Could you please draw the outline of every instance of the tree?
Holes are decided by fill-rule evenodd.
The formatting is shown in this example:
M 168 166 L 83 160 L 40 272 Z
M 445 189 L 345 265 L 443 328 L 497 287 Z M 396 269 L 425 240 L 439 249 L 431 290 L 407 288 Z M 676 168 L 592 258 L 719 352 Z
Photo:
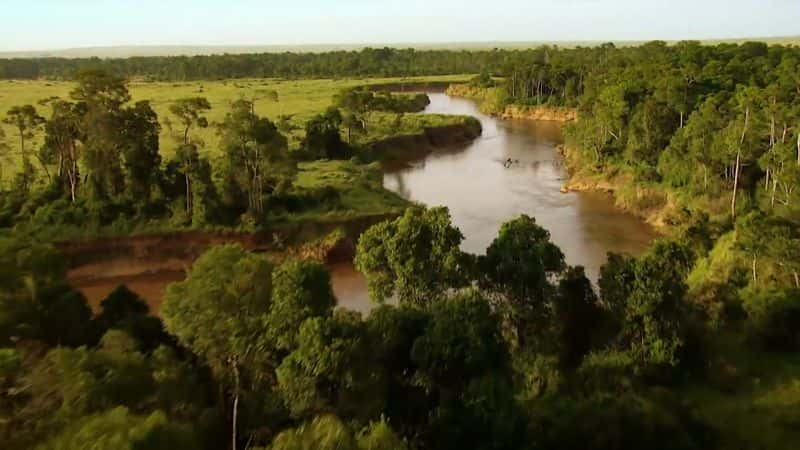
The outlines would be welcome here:
M 369 91 L 357 89 L 348 89 L 342 91 L 334 97 L 334 105 L 350 113 L 361 124 L 361 128 L 365 133 L 367 129 L 368 114 L 373 107 L 374 99 L 374 94 Z
M 242 392 L 243 370 L 254 365 L 254 360 L 267 357 L 260 346 L 264 341 L 260 338 L 263 332 L 262 324 L 269 310 L 272 286 L 271 279 L 272 267 L 264 258 L 247 252 L 237 244 L 212 248 L 195 262 L 184 281 L 168 286 L 161 314 L 168 331 L 176 336 L 179 342 L 207 360 L 213 371 L 231 388 L 232 410 L 232 449 L 237 448 L 237 425 L 240 396 Z
M 180 162 L 186 189 L 186 208 L 187 214 L 192 214 L 192 176 L 199 159 L 198 148 L 204 147 L 204 142 L 192 135 L 193 128 L 207 128 L 209 123 L 204 114 L 211 109 L 211 105 L 206 98 L 202 97 L 180 99 L 170 106 L 170 113 L 177 118 L 181 126 L 179 140 L 180 145 L 177 156 Z
M 7 116 L 2 122 L 13 127 L 17 130 L 19 141 L 20 154 L 24 158 L 28 157 L 26 145 L 26 141 L 34 138 L 36 133 L 41 127 L 45 123 L 45 119 L 39 115 L 35 107 L 31 105 L 26 105 L 22 106 L 16 106 L 7 111 Z
M 563 367 L 574 368 L 579 366 L 583 357 L 590 351 L 599 331 L 604 327 L 604 312 L 600 305 L 591 283 L 586 276 L 583 267 L 571 267 L 566 269 L 558 284 L 555 303 L 555 315 L 558 320 L 558 324 L 560 343 L 560 362 Z
M 118 138 L 124 120 L 122 107 L 131 99 L 125 79 L 102 70 L 88 70 L 79 72 L 76 76 L 77 86 L 71 93 L 71 97 L 78 102 L 85 111 L 82 115 L 81 127 L 84 141 L 81 156 L 88 170 L 87 174 L 93 194 L 96 199 L 103 199 L 120 193 L 124 188 L 121 156 L 124 142 Z
M 5 132 L 0 126 L 0 189 L 2 189 L 3 179 L 3 170 L 8 154 L 9 147 L 5 141 L 6 137 Z
M 621 264 L 618 260 L 613 267 L 617 270 L 607 270 L 603 272 L 603 277 L 610 277 L 615 281 L 605 280 L 600 283 L 606 290 L 625 299 L 622 326 L 619 337 L 622 348 L 630 352 L 640 373 L 651 374 L 653 369 L 677 366 L 680 361 L 680 354 L 685 342 L 687 329 L 686 278 L 693 262 L 693 258 L 686 248 L 675 242 L 657 241 L 648 253 L 638 259 L 629 259 Z
M 67 187 L 72 204 L 76 202 L 78 190 L 81 182 L 80 163 L 82 157 L 81 153 L 83 146 L 82 142 L 86 139 L 82 124 L 85 108 L 81 105 L 61 100 L 56 100 L 51 103 L 52 109 L 52 114 L 45 127 L 45 138 L 44 149 L 51 157 L 57 161 L 59 178 L 66 179 Z
M 328 317 L 314 317 L 304 321 L 298 333 L 296 349 L 283 360 L 277 370 L 277 375 L 279 390 L 286 406 L 294 417 L 305 418 L 320 414 L 332 413 L 349 418 L 353 417 L 364 418 L 372 417 L 382 408 L 382 397 L 375 394 L 375 377 L 373 373 L 376 369 L 370 362 L 370 350 L 367 344 L 365 327 L 358 313 L 341 310 Z
M 359 433 L 355 433 L 336 416 L 317 416 L 312 420 L 296 428 L 283 431 L 275 438 L 270 448 L 274 450 L 303 450 L 307 449 L 326 450 L 404 450 L 408 448 L 404 441 L 394 432 L 385 420 L 372 423 Z
M 366 276 L 371 298 L 377 302 L 382 302 L 394 295 L 403 303 L 426 305 L 446 291 L 465 285 L 467 277 L 467 260 L 459 247 L 463 239 L 461 232 L 451 224 L 448 210 L 444 208 L 427 209 L 415 206 L 407 209 L 403 215 L 394 221 L 388 221 L 374 226 L 361 235 L 357 247 L 355 262 L 357 269 Z
M 159 136 L 161 128 L 155 112 L 147 101 L 140 101 L 124 112 L 120 138 L 124 143 L 122 154 L 128 182 L 127 187 L 133 199 L 144 202 L 149 201 L 152 188 L 159 180 L 159 173 L 161 162 L 161 157 L 159 151 Z
M 505 310 L 516 337 L 523 343 L 535 327 L 539 329 L 546 324 L 548 305 L 553 288 L 548 278 L 558 274 L 565 269 L 564 256 L 560 249 L 550 241 L 550 233 L 537 224 L 534 218 L 524 215 L 502 225 L 497 238 L 488 247 L 485 256 L 479 258 L 479 266 L 481 270 L 481 287 L 498 295 L 502 310 Z
M 731 217 L 736 218 L 737 194 L 739 189 L 741 170 L 745 158 L 758 151 L 758 145 L 754 138 L 756 134 L 752 130 L 757 124 L 752 123 L 758 120 L 755 116 L 759 109 L 761 95 L 758 89 L 753 87 L 741 88 L 736 96 L 734 108 L 738 117 L 732 121 L 726 131 L 727 142 L 729 147 L 735 155 L 732 172 L 734 176 L 731 200 Z
M 286 158 L 287 146 L 287 140 L 269 119 L 260 117 L 253 113 L 252 103 L 244 100 L 239 100 L 233 103 L 231 110 L 219 126 L 219 131 L 221 138 L 221 144 L 227 156 L 229 169 L 233 174 L 234 179 L 238 180 L 248 194 L 248 206 L 251 213 L 260 216 L 263 212 L 265 187 L 266 187 L 270 170 L 277 162 Z M 244 167 L 244 171 L 239 170 Z
M 149 313 L 149 308 L 145 302 L 136 294 L 124 285 L 121 285 L 116 288 L 100 303 L 101 311 L 97 318 L 100 323 L 106 328 L 110 328 L 131 316 L 138 315 L 144 315 Z
M 97 339 L 90 309 L 83 295 L 71 287 L 66 280 L 66 266 L 62 256 L 56 249 L 49 245 L 27 243 L 22 240 L 0 241 L 0 310 L 0 346 L 23 340 L 38 340 L 50 346 L 78 346 L 95 344 Z
M 273 281 L 272 304 L 265 322 L 265 328 L 276 348 L 289 353 L 296 348 L 298 335 L 302 324 L 308 319 L 315 317 L 326 317 L 331 315 L 336 302 L 332 289 L 330 275 L 324 266 L 313 262 L 292 260 L 284 263 L 276 268 L 273 274 Z
M 47 440 L 37 448 L 43 450 L 65 450 L 83 448 L 91 448 L 97 450 L 190 450 L 198 448 L 199 443 L 193 430 L 188 426 L 170 423 L 164 413 L 155 412 L 147 416 L 138 416 L 130 413 L 128 409 L 120 407 L 98 414 L 87 417 L 70 424 L 66 428 Z
M 345 111 L 342 115 L 342 124 L 347 130 L 347 140 L 348 144 L 353 144 L 353 134 L 360 134 L 366 131 L 363 127 L 363 124 L 356 114 L 348 111 Z
M 295 429 L 289 429 L 282 432 L 275 438 L 270 447 L 275 450 L 303 450 L 307 449 L 330 450 L 354 450 L 358 448 L 352 431 L 340 420 L 334 416 L 329 415 L 317 417 Z
M 305 137 L 301 144 L 301 148 L 314 159 L 345 159 L 349 157 L 351 152 L 349 146 L 342 141 L 339 129 L 342 124 L 343 120 L 342 116 L 338 109 L 331 107 L 323 114 L 316 115 L 306 123 L 305 132 Z
M 511 377 L 509 352 L 500 330 L 500 321 L 485 298 L 475 291 L 466 291 L 451 298 L 432 303 L 430 324 L 414 343 L 410 355 L 417 369 L 413 376 L 417 384 L 423 387 L 433 401 L 426 426 L 421 430 L 422 448 L 452 449 L 467 448 L 483 449 L 511 448 L 520 441 L 523 424 L 511 387 Z
M 19 149 L 22 160 L 23 168 L 23 175 L 26 180 L 22 182 L 24 190 L 27 190 L 33 180 L 32 167 L 30 160 L 30 155 L 26 145 L 27 141 L 33 139 L 44 123 L 45 119 L 39 115 L 35 107 L 30 105 L 12 107 L 7 113 L 6 119 L 5 117 L 2 122 L 15 128 L 18 134 L 19 144 Z M 41 164 L 46 173 L 49 174 L 46 164 Z

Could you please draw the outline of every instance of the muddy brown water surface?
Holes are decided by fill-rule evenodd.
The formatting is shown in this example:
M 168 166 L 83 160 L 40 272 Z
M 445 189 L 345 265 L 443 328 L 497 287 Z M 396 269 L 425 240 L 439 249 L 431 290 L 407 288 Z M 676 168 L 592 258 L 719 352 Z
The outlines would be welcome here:
M 656 236 L 654 230 L 637 218 L 615 208 L 611 196 L 600 193 L 560 193 L 568 177 L 556 148 L 562 141 L 561 125 L 553 122 L 501 120 L 480 113 L 473 101 L 448 97 L 442 93 L 429 93 L 431 102 L 425 113 L 470 115 L 480 119 L 484 134 L 470 144 L 440 149 L 403 167 L 390 169 L 384 175 L 384 186 L 410 200 L 433 206 L 447 206 L 455 224 L 465 236 L 463 250 L 481 254 L 495 237 L 501 224 L 524 213 L 535 217 L 538 223 L 549 230 L 555 243 L 561 247 L 568 264 L 584 266 L 590 279 L 595 281 L 609 251 L 639 255 Z M 115 287 L 124 283 L 149 301 L 153 309 L 157 311 L 166 285 L 182 278 L 190 262 L 177 260 L 157 263 L 151 254 L 146 260 L 129 255 L 122 255 L 94 264 L 87 264 L 70 272 L 70 278 L 95 306 Z M 334 290 L 341 306 L 365 312 L 371 309 L 365 279 L 348 262 L 330 266 Z M 505 164 L 511 158 L 512 165 Z

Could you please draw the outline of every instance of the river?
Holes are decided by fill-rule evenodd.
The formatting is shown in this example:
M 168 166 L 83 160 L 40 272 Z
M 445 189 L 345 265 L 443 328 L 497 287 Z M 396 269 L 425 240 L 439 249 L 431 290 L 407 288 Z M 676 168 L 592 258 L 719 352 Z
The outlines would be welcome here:
M 495 237 L 501 224 L 522 214 L 534 216 L 538 223 L 550 231 L 553 240 L 564 252 L 568 264 L 585 266 L 588 277 L 595 281 L 608 252 L 620 252 L 636 255 L 642 252 L 655 237 L 654 231 L 639 219 L 615 208 L 610 195 L 599 193 L 561 193 L 560 189 L 568 177 L 555 146 L 562 142 L 561 127 L 558 123 L 501 120 L 480 113 L 472 101 L 449 97 L 441 93 L 431 93 L 426 113 L 471 115 L 479 119 L 483 127 L 483 135 L 467 145 L 441 149 L 402 168 L 387 171 L 384 176 L 384 186 L 408 199 L 428 205 L 448 207 L 454 223 L 464 235 L 463 250 L 481 254 Z M 161 256 L 157 262 L 133 254 L 89 264 L 70 271 L 70 279 L 95 307 L 116 285 L 125 284 L 147 300 L 153 310 L 157 311 L 166 285 L 183 278 L 188 262 Z M 334 291 L 341 306 L 364 312 L 372 308 L 364 277 L 349 263 L 330 266 Z M 515 161 L 509 168 L 503 165 L 508 159 Z
M 384 177 L 384 186 L 408 199 L 430 206 L 447 206 L 454 222 L 464 235 L 463 250 L 478 254 L 482 254 L 496 236 L 501 224 L 522 214 L 534 217 L 540 225 L 549 230 L 553 241 L 563 250 L 568 264 L 584 266 L 588 277 L 595 282 L 609 251 L 639 255 L 656 236 L 654 230 L 638 218 L 616 208 L 610 195 L 602 193 L 560 192 L 568 176 L 556 148 L 562 141 L 561 125 L 557 123 L 498 119 L 480 113 L 473 101 L 450 97 L 441 93 L 429 93 L 431 101 L 425 113 L 470 115 L 479 119 L 483 128 L 483 135 L 468 145 L 440 150 L 404 168 L 387 172 Z M 364 278 L 349 265 L 342 264 L 332 267 L 334 288 L 341 305 L 366 312 L 370 307 Z M 509 168 L 503 164 L 509 159 L 515 162 Z

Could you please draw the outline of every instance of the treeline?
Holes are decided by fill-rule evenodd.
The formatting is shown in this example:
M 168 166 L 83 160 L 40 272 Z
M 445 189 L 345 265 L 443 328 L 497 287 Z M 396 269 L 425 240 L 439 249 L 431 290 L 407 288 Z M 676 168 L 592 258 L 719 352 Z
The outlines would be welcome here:
M 487 69 L 473 79 L 465 91 L 481 95 L 486 110 L 500 114 L 508 104 L 571 107 L 578 111 L 579 120 L 566 126 L 566 158 L 577 184 L 591 185 L 601 181 L 614 187 L 618 203 L 633 211 L 654 219 L 679 233 L 691 233 L 706 246 L 704 256 L 691 275 L 693 298 L 705 305 L 708 314 L 725 323 L 743 315 L 784 314 L 787 319 L 800 313 L 800 307 L 785 290 L 800 289 L 800 182 L 800 49 L 752 42 L 738 45 L 703 46 L 696 42 L 683 42 L 673 45 L 653 41 L 640 47 L 620 48 L 609 45 L 588 49 L 539 49 L 506 64 L 498 73 Z
M 707 256 L 692 274 L 694 296 L 708 307 L 708 313 L 724 321 L 734 321 L 743 306 L 751 316 L 779 313 L 793 318 L 800 309 L 800 303 L 787 300 L 785 289 L 800 289 L 800 189 L 800 54 L 797 48 L 771 47 L 754 43 L 736 47 L 724 46 L 713 48 L 684 44 L 673 47 L 651 44 L 631 50 L 604 49 L 606 61 L 586 75 L 577 105 L 580 119 L 566 129 L 573 167 L 579 171 L 578 176 L 601 176 L 617 180 L 620 201 L 639 211 L 669 211 L 663 220 L 706 241 Z
M 82 296 L 65 282 L 63 262 L 51 247 L 12 240 L 0 240 L 0 419 L 0 444 L 16 449 L 241 449 L 543 449 L 716 449 L 719 436 L 689 405 L 669 397 L 668 391 L 707 378 L 703 343 L 706 331 L 693 306 L 686 299 L 686 275 L 696 256 L 689 242 L 659 242 L 641 259 L 613 256 L 602 272 L 599 297 L 580 267 L 569 267 L 547 232 L 526 215 L 505 223 L 483 257 L 461 252 L 462 234 L 451 223 L 447 210 L 412 207 L 400 218 L 371 227 L 358 242 L 356 264 L 366 275 L 373 300 L 382 304 L 366 316 L 336 308 L 328 272 L 321 264 L 292 260 L 276 265 L 235 245 L 213 248 L 194 263 L 185 280 L 168 287 L 159 320 L 135 294 L 122 287 L 112 293 L 93 316 Z M 395 297 L 397 306 L 381 303 Z
M 85 58 L 81 59 L 49 58 L 23 59 L 0 59 L 0 78 L 11 79 L 71 79 L 78 70 L 86 68 L 103 69 L 128 77 L 175 81 L 186 80 L 275 77 L 288 78 L 316 78 L 365 76 L 380 77 L 477 73 L 484 67 L 498 65 L 510 52 L 472 51 L 421 51 L 412 49 L 368 48 L 360 51 L 341 51 L 321 53 L 277 53 L 199 56 L 141 57 L 122 59 Z

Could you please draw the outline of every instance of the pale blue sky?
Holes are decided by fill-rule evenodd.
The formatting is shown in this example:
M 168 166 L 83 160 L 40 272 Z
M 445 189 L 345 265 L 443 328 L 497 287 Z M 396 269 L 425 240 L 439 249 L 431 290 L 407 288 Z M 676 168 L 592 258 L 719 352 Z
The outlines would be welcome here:
M 800 34 L 800 0 L 404 0 L 46 0 L 0 0 L 0 50 L 33 50 L 116 45 L 269 45 L 486 41 L 688 39 L 796 35 Z

